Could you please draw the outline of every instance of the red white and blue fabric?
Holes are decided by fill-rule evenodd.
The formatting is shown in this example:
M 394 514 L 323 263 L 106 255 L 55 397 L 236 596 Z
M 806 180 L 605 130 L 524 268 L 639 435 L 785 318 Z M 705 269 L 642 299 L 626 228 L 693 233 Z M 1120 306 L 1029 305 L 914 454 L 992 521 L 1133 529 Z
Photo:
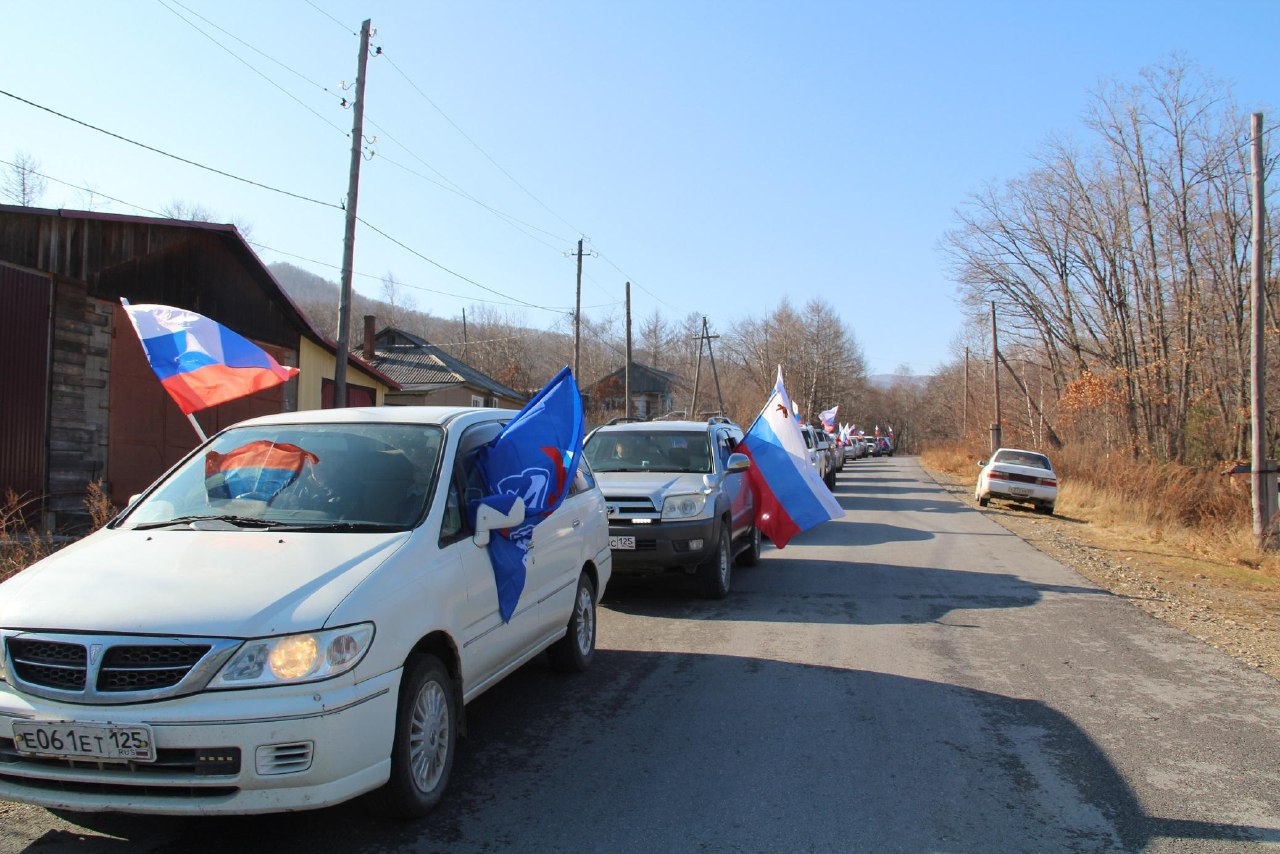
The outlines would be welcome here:
M 828 520 L 843 517 L 843 510 L 824 484 L 808 458 L 808 452 L 799 426 L 791 416 L 791 402 L 787 395 L 780 368 L 775 389 L 768 403 L 755 420 L 735 450 L 746 453 L 753 463 L 746 471 L 756 501 L 756 527 L 772 541 L 777 548 L 783 548 L 796 535 Z
M 822 412 L 819 417 L 826 433 L 831 433 L 835 432 L 837 428 L 836 423 L 836 418 L 838 410 L 838 405 L 830 409 Z
M 163 386 L 176 402 L 183 413 L 187 414 L 279 385 L 297 375 L 299 369 L 281 365 L 269 354 L 245 338 L 216 322 L 198 313 L 163 305 L 149 304 L 132 305 L 122 298 L 123 306 L 140 339 L 149 362 Z
M 477 463 L 490 493 L 468 507 L 473 519 L 480 503 L 487 504 L 506 514 L 518 495 L 525 504 L 525 520 L 520 526 L 495 532 L 487 548 L 495 576 L 500 614 L 505 623 L 513 617 L 526 581 L 526 564 L 535 526 L 559 508 L 569 490 L 581 457 L 585 425 L 582 401 L 571 370 L 566 366 L 514 417 L 492 441 L 478 450 Z
M 206 492 L 211 499 L 244 499 L 269 501 L 298 477 L 308 463 L 315 465 L 320 461 L 316 455 L 293 444 L 256 440 L 224 454 L 212 451 L 206 455 L 205 464 Z

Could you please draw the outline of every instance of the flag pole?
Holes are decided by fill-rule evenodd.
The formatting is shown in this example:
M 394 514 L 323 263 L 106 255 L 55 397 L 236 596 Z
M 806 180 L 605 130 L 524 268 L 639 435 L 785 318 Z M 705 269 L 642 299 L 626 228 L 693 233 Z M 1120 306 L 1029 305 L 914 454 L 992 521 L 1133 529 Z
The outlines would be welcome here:
M 207 441 L 207 437 L 192 413 L 187 413 L 188 418 L 200 439 L 202 443 Z

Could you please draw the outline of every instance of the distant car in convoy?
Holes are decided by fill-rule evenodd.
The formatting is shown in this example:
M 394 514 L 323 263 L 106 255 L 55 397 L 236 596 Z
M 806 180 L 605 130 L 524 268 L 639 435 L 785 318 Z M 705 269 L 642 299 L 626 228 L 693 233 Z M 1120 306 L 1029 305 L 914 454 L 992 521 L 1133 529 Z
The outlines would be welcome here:
M 843 470 L 847 455 L 847 450 L 846 446 L 842 444 L 837 435 L 829 433 L 827 435 L 829 443 L 833 470 L 839 472 Z
M 642 575 L 660 572 L 680 572 L 696 576 L 706 597 L 722 598 L 730 591 L 732 562 L 751 567 L 759 561 L 762 534 L 755 526 L 755 499 L 745 477 L 751 459 L 735 450 L 744 435 L 738 424 L 719 416 L 703 421 L 680 420 L 644 422 L 620 419 L 595 429 L 585 440 L 584 456 L 595 473 L 607 503 L 612 569 L 618 575 Z
M 1055 509 L 1058 488 L 1058 478 L 1047 456 L 1038 452 L 1012 448 L 1001 448 L 988 460 L 979 462 L 981 468 L 975 489 L 975 496 L 980 506 L 986 507 L 992 498 L 1031 504 L 1037 512 L 1052 515 Z
M 387 811 L 403 817 L 421 817 L 437 804 L 449 782 L 466 704 L 546 649 L 556 669 L 583 671 L 595 657 L 596 601 L 609 583 L 611 563 L 604 498 L 585 465 L 568 474 L 567 498 L 532 530 L 524 588 L 509 619 L 503 620 L 488 542 L 499 531 L 522 525 L 525 505 L 516 497 L 507 512 L 472 502 L 486 494 L 475 456 L 516 413 L 493 408 L 377 407 L 283 413 L 241 422 L 208 439 L 100 530 L 0 584 L 0 798 L 67 810 L 209 815 L 304 810 L 335 804 L 376 789 Z
M 892 457 L 894 453 L 893 439 L 888 436 L 881 436 L 876 438 L 876 444 L 879 450 L 878 455 Z
M 825 433 L 816 429 L 810 424 L 801 424 L 801 430 L 809 455 L 811 463 L 829 489 L 834 489 L 834 473 L 831 469 L 831 459 L 829 451 L 829 444 L 825 438 Z

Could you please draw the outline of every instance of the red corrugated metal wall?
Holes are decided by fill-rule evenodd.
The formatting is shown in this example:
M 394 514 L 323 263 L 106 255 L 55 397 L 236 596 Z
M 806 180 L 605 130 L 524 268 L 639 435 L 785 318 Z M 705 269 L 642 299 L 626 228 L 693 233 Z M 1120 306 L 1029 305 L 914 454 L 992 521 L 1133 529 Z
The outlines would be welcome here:
M 0 266 L 0 501 L 8 488 L 20 495 L 38 499 L 27 507 L 29 523 L 37 521 L 45 490 L 46 433 L 52 283 L 48 277 Z

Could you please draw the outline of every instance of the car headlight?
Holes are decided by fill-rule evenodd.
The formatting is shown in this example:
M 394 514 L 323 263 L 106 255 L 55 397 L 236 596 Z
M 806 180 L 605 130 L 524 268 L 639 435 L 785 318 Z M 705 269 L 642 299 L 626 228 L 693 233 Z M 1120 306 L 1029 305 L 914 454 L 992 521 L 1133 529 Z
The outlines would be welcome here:
M 374 636 L 373 623 L 362 624 L 315 632 L 285 635 L 246 641 L 210 682 L 208 688 L 237 688 L 311 682 L 333 677 L 352 669 L 366 653 Z
M 4 638 L 0 635 L 0 682 L 7 682 L 7 656 L 5 648 Z
M 664 498 L 662 513 L 662 519 L 678 519 L 693 518 L 701 515 L 706 503 L 707 495 L 701 493 L 673 495 Z

